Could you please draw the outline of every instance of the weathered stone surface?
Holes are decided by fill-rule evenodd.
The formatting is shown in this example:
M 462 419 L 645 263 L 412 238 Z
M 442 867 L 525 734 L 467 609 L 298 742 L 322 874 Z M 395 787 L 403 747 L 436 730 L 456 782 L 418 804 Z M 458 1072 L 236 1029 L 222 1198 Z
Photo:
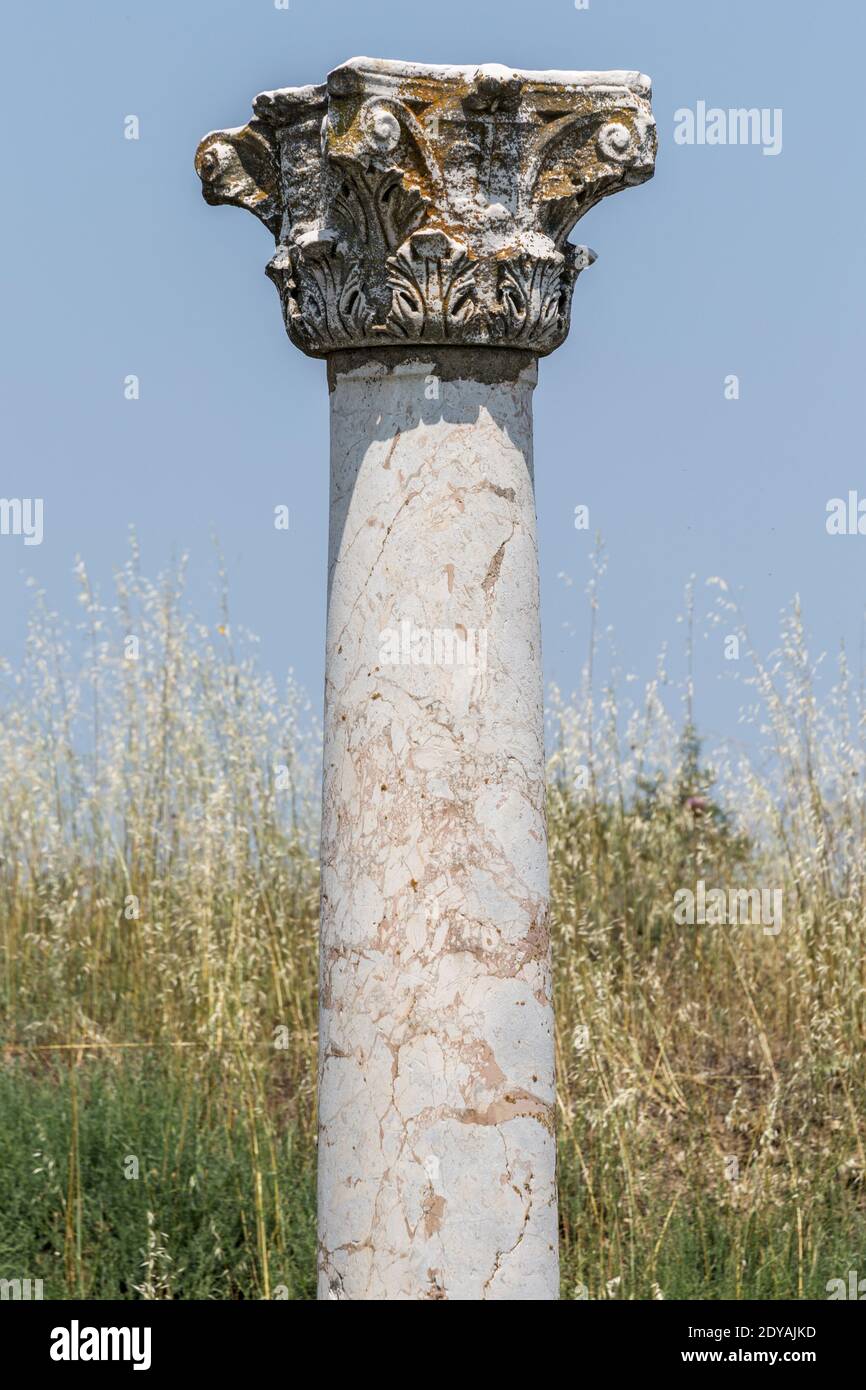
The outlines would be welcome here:
M 195 159 L 207 201 L 247 207 L 269 227 L 278 242 L 267 271 L 278 288 L 289 335 L 300 349 L 319 357 L 344 348 L 387 345 L 436 344 L 522 347 L 543 355 L 560 345 L 568 331 L 572 291 L 577 275 L 595 259 L 593 252 L 566 240 L 577 220 L 603 196 L 652 177 L 656 144 L 649 79 L 636 72 L 583 73 L 514 71 L 500 66 L 443 67 L 356 57 L 332 72 L 324 85 L 264 92 L 254 102 L 255 117 L 247 126 L 206 136 Z

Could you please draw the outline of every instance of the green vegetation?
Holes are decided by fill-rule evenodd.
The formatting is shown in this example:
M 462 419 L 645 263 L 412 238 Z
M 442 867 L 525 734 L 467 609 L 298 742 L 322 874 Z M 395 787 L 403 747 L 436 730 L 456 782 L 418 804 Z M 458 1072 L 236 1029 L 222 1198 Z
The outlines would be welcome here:
M 296 690 L 281 694 L 238 649 L 226 608 L 213 629 L 196 622 L 182 599 L 182 573 L 153 586 L 140 576 L 134 550 L 110 609 L 101 607 L 80 570 L 83 631 L 67 635 L 37 599 L 24 667 L 3 673 L 0 768 L 0 1278 L 43 1278 L 46 1297 L 311 1298 L 314 1292 L 316 938 L 315 749 Z M 633 710 L 621 708 L 613 691 L 594 701 L 590 683 L 569 703 L 553 696 L 549 817 L 557 1007 L 563 1296 L 571 1298 L 824 1298 L 827 1280 L 866 1270 L 866 1007 L 866 806 L 863 708 L 842 662 L 838 684 L 818 702 L 797 612 L 770 667 L 751 654 L 761 759 L 706 769 L 693 726 L 690 678 L 680 727 L 668 717 L 656 682 Z M 676 926 L 673 895 L 701 879 L 711 886 L 781 888 L 785 923 L 775 936 L 756 926 Z

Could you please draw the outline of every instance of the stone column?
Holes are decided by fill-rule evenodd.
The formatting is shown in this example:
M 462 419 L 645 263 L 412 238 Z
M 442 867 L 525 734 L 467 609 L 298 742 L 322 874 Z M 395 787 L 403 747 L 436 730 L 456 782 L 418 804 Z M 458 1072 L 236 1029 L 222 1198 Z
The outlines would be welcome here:
M 545 73 L 354 59 L 332 72 L 324 85 L 263 93 L 247 127 L 207 135 L 196 154 L 206 200 L 244 206 L 267 224 L 278 244 L 267 271 L 278 287 L 289 337 L 306 353 L 327 358 L 331 405 L 331 497 L 323 787 L 319 1130 L 319 1297 L 339 1299 L 556 1299 L 558 1288 L 554 1115 L 555 1085 L 548 926 L 541 667 L 531 419 L 537 360 L 564 342 L 575 279 L 596 257 L 566 240 L 577 219 L 604 195 L 652 176 L 656 143 L 648 79 L 637 73 Z

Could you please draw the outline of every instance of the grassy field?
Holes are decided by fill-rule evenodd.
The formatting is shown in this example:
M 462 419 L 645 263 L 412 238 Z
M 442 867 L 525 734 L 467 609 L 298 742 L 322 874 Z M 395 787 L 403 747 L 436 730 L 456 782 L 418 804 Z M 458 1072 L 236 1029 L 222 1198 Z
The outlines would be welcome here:
M 110 606 L 100 605 L 81 569 L 82 630 L 65 633 L 37 597 L 25 665 L 4 671 L 0 735 L 0 1278 L 43 1278 L 45 1297 L 310 1298 L 314 1294 L 316 870 L 315 745 L 300 696 L 258 675 L 224 608 L 218 625 L 205 628 L 184 605 L 181 574 L 150 585 L 132 552 Z M 826 1281 L 866 1269 L 866 1006 L 866 799 L 861 692 L 844 667 L 818 700 L 797 610 L 786 620 L 779 652 L 764 666 L 742 633 L 759 756 L 704 768 L 694 730 L 690 677 L 675 720 L 661 677 L 626 708 L 615 691 L 593 690 L 594 638 L 583 689 L 567 701 L 552 693 L 549 818 L 557 1008 L 562 1284 L 564 1298 L 677 1299 L 826 1297 Z M 675 893 L 697 884 L 782 890 L 785 916 L 777 934 L 756 926 L 687 926 L 674 921 Z M 723 591 L 718 598 L 730 629 L 740 622 Z

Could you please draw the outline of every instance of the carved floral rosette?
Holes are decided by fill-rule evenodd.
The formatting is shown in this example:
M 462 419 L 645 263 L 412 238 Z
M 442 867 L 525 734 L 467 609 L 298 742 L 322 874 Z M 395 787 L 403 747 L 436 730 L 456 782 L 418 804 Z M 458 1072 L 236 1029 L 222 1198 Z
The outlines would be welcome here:
M 531 73 L 496 67 L 464 68 L 354 59 L 332 72 L 324 85 L 264 92 L 254 102 L 255 117 L 246 127 L 207 135 L 198 148 L 196 163 L 207 202 L 236 204 L 255 213 L 274 234 L 278 247 L 266 270 L 279 290 L 287 330 L 295 345 L 314 357 L 347 348 L 422 344 L 518 347 L 543 355 L 559 346 L 568 333 L 572 292 L 577 275 L 595 259 L 594 252 L 566 240 L 578 219 L 605 195 L 652 177 L 656 144 L 649 79 L 637 73 Z

